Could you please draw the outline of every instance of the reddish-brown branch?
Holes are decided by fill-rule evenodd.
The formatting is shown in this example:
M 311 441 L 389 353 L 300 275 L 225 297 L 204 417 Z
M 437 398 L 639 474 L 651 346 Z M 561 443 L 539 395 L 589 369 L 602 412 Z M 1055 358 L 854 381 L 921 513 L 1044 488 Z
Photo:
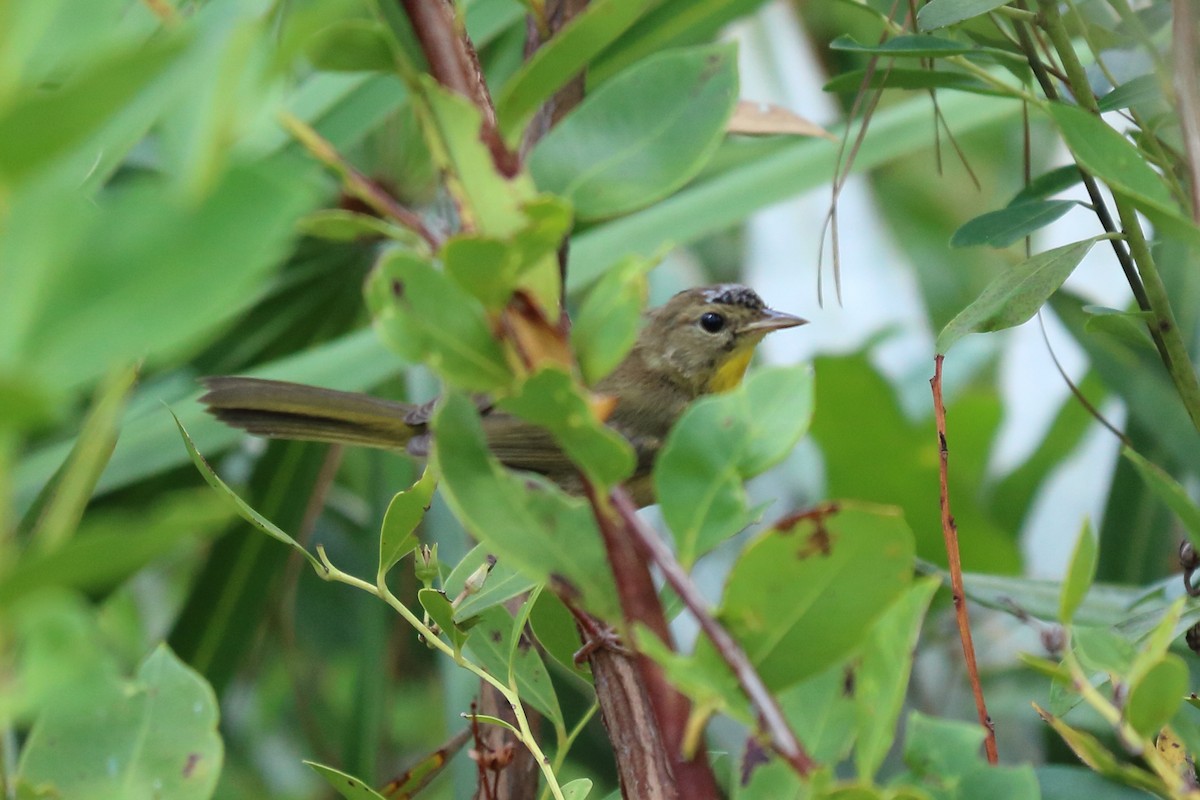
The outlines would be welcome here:
M 508 178 L 516 175 L 520 167 L 519 156 L 507 148 L 499 132 L 494 106 L 473 45 L 463 31 L 459 31 L 455 22 L 453 8 L 447 0 L 401 0 L 435 79 L 444 86 L 468 98 L 477 106 L 483 118 L 481 137 L 488 147 L 497 170 Z
M 345 192 L 363 203 L 383 219 L 390 219 L 420 236 L 432 249 L 437 250 L 441 244 L 441 239 L 428 228 L 417 213 L 403 206 L 386 190 L 360 172 L 324 138 L 303 121 L 285 112 L 280 119 L 281 123 L 298 142 L 314 156 L 342 178 Z
M 623 798 L 651 798 L 655 800 L 677 800 L 680 796 L 655 714 L 635 657 L 626 649 L 613 643 L 614 632 L 605 624 L 575 606 L 568 597 L 562 600 L 574 617 L 585 644 L 575 659 L 587 659 L 591 668 L 601 716 L 613 748 Z
M 656 564 L 662 572 L 668 584 L 676 591 L 724 661 L 728 665 L 755 709 L 770 739 L 771 747 L 788 762 L 801 777 L 807 776 L 816 766 L 789 726 L 779 706 L 741 647 L 710 613 L 706 601 L 667 547 L 636 515 L 636 510 L 627 493 L 622 488 L 612 492 L 611 499 L 636 547 L 644 558 Z
M 598 496 L 593 486 L 585 478 L 584 485 L 602 536 L 626 622 L 643 624 L 668 647 L 673 647 L 671 634 L 648 565 L 635 543 L 636 538 L 623 514 L 615 519 L 607 507 L 606 499 Z M 720 792 L 708 761 L 707 752 L 702 746 L 688 759 L 683 754 L 691 705 L 688 699 L 668 682 L 660 667 L 651 659 L 639 653 L 636 657 L 639 672 L 660 729 L 663 744 L 681 797 L 698 800 L 720 797 Z M 614 492 L 632 506 L 624 489 Z
M 939 453 L 939 494 L 942 526 L 957 622 L 968 674 L 980 722 L 986 730 L 985 749 L 989 763 L 996 764 L 998 759 L 994 727 L 987 710 L 981 684 L 969 622 L 958 542 L 957 526 L 951 513 L 948 492 L 948 450 L 946 432 L 946 419 L 942 393 L 942 375 L 943 355 L 935 355 L 935 375 L 931 380 Z

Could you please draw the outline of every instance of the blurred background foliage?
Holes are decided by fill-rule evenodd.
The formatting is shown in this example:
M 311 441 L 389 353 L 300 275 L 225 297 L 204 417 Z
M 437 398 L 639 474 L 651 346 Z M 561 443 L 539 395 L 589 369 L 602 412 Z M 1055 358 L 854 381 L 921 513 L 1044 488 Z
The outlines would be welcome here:
M 368 574 L 376 556 L 376 530 L 392 494 L 416 478 L 411 463 L 379 453 L 249 440 L 201 414 L 197 376 L 239 372 L 422 401 L 437 392 L 432 377 L 388 351 L 369 328 L 361 287 L 379 244 L 319 210 L 360 208 L 277 124 L 282 110 L 309 124 L 357 168 L 436 220 L 449 213 L 402 81 L 385 69 L 360 28 L 375 15 L 367 0 L 41 0 L 0 0 L 0 709 L 7 776 L 33 716 L 49 698 L 80 709 L 96 696 L 86 676 L 111 683 L 166 662 L 161 640 L 195 673 L 163 667 L 177 681 L 203 677 L 219 706 L 225 765 L 202 778 L 221 798 L 329 796 L 301 759 L 311 758 L 382 783 L 451 736 L 477 682 L 425 649 L 385 606 L 363 594 L 321 584 L 290 551 L 250 531 L 196 476 L 164 404 L 180 416 L 201 449 L 254 507 L 304 543 L 321 543 L 344 570 Z M 949 249 L 950 236 L 967 220 L 1003 205 L 1022 188 L 1027 134 L 1034 176 L 1066 160 L 1044 119 L 1023 128 L 1020 104 L 982 94 L 939 93 L 940 127 L 926 91 L 886 92 L 857 157 L 841 210 L 843 303 L 834 301 L 826 251 L 823 306 L 815 299 L 820 233 L 839 146 L 821 138 L 726 138 L 700 176 L 662 203 L 578 224 L 571 241 L 571 298 L 621 257 L 673 248 L 651 277 L 653 303 L 695 283 L 736 278 L 753 284 L 772 305 L 813 319 L 800 335 L 764 348 L 769 361 L 815 360 L 817 395 L 812 435 L 789 460 L 751 485 L 769 520 L 825 497 L 851 496 L 902 506 L 924 560 L 944 564 L 937 504 L 937 453 L 927 396 L 933 335 L 1024 253 L 1023 247 Z M 968 572 L 1059 578 L 1086 512 L 1099 524 L 1099 577 L 1108 583 L 1145 586 L 1172 573 L 1178 522 L 1115 453 L 1116 445 L 1067 394 L 1032 323 L 1012 336 L 972 337 L 947 363 L 952 452 L 951 488 Z M 662 1 L 597 58 L 587 76 L 590 93 L 637 61 L 671 46 L 738 40 L 743 99 L 778 101 L 840 133 L 854 93 L 820 94 L 827 78 L 866 66 L 868 56 L 827 47 L 838 36 L 876 42 L 886 4 Z M 1196 437 L 1155 364 L 1088 335 L 1084 303 L 1127 307 L 1115 261 L 1096 253 L 1069 283 L 1048 324 L 1053 345 L 1091 401 L 1119 421 L 1143 454 L 1195 485 Z M 1018 667 L 1016 650 L 1040 650 L 1040 626 L 998 612 L 983 616 L 977 637 L 1005 758 L 1050 763 L 1064 758 L 1027 710 L 1046 680 Z M 927 713 L 970 718 L 953 632 L 935 617 L 927 625 L 909 703 Z M 515 0 L 461 2 L 494 94 L 523 63 L 525 7 Z M 1177 244 L 1161 260 L 1193 348 L 1198 293 L 1191 251 Z M 563 779 L 587 776 L 612 789 L 606 740 L 595 722 L 578 743 Z M 469 544 L 445 508 L 436 503 L 422 533 L 454 564 Z M 467 796 L 475 774 L 467 763 L 431 785 L 428 797 Z M 1097 232 L 1079 209 L 1046 232 L 1046 246 Z M 696 572 L 714 592 L 728 566 L 719 552 Z M 555 676 L 573 718 L 590 702 L 568 679 Z M 416 577 L 401 569 L 401 591 L 416 591 Z

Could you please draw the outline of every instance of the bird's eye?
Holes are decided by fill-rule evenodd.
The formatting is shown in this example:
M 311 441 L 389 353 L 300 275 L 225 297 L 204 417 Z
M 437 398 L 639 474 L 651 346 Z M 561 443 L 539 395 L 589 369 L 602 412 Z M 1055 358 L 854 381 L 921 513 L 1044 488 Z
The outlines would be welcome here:
M 726 320 L 721 314 L 714 312 L 706 312 L 699 318 L 699 323 L 704 331 L 715 334 L 720 331 L 724 327 Z

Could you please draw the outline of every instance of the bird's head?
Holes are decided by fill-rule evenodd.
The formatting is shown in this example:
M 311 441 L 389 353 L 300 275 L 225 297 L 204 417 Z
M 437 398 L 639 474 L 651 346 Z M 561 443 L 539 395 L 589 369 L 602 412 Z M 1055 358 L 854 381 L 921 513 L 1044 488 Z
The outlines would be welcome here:
M 647 365 L 686 385 L 697 394 L 728 391 L 740 384 L 757 344 L 770 332 L 805 324 L 806 319 L 770 309 L 753 290 L 739 284 L 720 284 L 686 290 L 675 295 L 665 304 L 649 312 L 646 324 L 639 337 L 638 346 Z

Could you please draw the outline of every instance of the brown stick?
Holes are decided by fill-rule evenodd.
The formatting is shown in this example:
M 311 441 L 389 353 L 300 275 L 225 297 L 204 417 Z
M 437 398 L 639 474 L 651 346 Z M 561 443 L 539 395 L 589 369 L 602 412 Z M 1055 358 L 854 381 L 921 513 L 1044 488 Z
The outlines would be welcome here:
M 593 486 L 585 478 L 584 486 L 604 542 L 626 622 L 643 624 L 667 646 L 673 648 L 673 640 L 646 561 L 635 544 L 636 538 L 623 514 L 614 518 L 603 499 L 597 495 Z M 691 758 L 685 758 L 683 753 L 691 702 L 668 682 L 660 667 L 651 659 L 639 653 L 636 657 L 637 666 L 661 733 L 661 739 L 681 797 L 696 800 L 721 796 L 704 747 L 698 748 Z M 631 502 L 623 489 L 616 489 L 613 496 L 620 496 L 632 507 Z M 606 701 L 597 688 L 602 710 Z
M 942 394 L 942 375 L 943 355 L 937 354 L 935 358 L 935 376 L 931 379 L 939 452 L 939 494 L 942 526 L 957 622 L 969 679 L 971 685 L 979 720 L 986 731 L 985 748 L 989 763 L 994 765 L 999 761 L 994 726 L 988 713 L 980 680 L 969 622 L 958 542 L 957 526 L 951 513 L 948 492 L 948 450 L 946 432 L 946 417 Z
M 563 600 L 576 618 L 582 636 L 588 644 L 597 643 L 595 647 L 588 647 L 588 658 L 599 703 L 601 717 L 612 745 L 623 798 L 655 800 L 675 800 L 691 797 L 680 793 L 662 738 L 661 731 L 636 658 L 619 648 L 601 644 L 610 633 L 605 624 L 573 606 L 569 600 Z
M 706 601 L 666 546 L 636 515 L 636 510 L 627 493 L 622 488 L 612 492 L 611 499 L 643 557 L 657 564 L 668 582 L 684 602 L 721 657 L 730 668 L 758 714 L 770 738 L 772 748 L 791 765 L 801 777 L 806 777 L 816 766 L 789 726 L 777 702 L 765 685 L 742 648 L 709 612 Z
M 446 0 L 400 0 L 410 20 L 415 34 L 429 63 L 432 75 L 444 86 L 470 99 L 484 116 L 481 137 L 490 150 L 496 169 L 507 178 L 516 175 L 520 167 L 519 156 L 508 149 L 499 133 L 494 106 L 480 67 L 477 55 L 468 37 L 457 29 L 451 4 Z

